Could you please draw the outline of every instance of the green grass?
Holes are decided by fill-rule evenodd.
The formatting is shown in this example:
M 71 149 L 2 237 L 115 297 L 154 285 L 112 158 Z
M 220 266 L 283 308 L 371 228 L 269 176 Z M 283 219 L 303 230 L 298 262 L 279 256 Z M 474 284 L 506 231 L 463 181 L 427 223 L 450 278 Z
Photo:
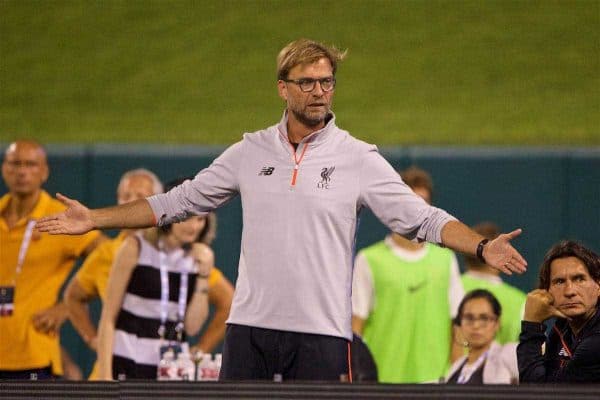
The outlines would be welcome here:
M 326 1 L 12 1 L 0 1 L 0 142 L 26 136 L 46 142 L 125 142 L 225 144 L 239 140 L 242 132 L 256 130 L 278 121 L 283 106 L 275 87 L 275 56 L 281 47 L 297 37 L 310 37 L 349 49 L 348 58 L 340 66 L 334 107 L 339 125 L 360 138 L 383 145 L 413 144 L 600 145 L 600 1 Z

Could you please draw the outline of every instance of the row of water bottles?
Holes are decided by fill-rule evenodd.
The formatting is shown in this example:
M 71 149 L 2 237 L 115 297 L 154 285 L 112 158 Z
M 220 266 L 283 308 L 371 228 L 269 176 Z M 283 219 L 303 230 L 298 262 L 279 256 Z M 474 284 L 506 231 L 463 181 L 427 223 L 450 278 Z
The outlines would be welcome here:
M 157 374 L 157 380 L 165 381 L 214 381 L 218 380 L 222 359 L 222 355 L 218 353 L 213 356 L 209 353 L 197 352 L 193 355 L 186 351 L 179 352 L 176 358 L 173 350 L 167 350 L 164 354 L 158 365 Z

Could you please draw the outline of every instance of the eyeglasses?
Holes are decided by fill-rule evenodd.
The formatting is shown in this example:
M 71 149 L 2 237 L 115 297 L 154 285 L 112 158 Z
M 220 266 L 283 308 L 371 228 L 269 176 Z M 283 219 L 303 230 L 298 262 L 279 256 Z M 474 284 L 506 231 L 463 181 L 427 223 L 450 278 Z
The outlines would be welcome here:
M 315 87 L 317 82 L 319 82 L 322 90 L 326 92 L 332 91 L 335 87 L 336 81 L 335 77 L 331 76 L 332 77 L 327 77 L 318 79 L 308 78 L 301 78 L 296 80 L 288 79 L 283 79 L 284 82 L 297 84 L 300 88 L 302 92 L 311 92 Z
M 468 314 L 463 316 L 462 315 L 461 322 L 462 324 L 467 325 L 473 325 L 477 322 L 479 321 L 482 326 L 486 326 L 491 323 L 496 321 L 498 317 L 488 315 L 484 315 L 476 316 Z

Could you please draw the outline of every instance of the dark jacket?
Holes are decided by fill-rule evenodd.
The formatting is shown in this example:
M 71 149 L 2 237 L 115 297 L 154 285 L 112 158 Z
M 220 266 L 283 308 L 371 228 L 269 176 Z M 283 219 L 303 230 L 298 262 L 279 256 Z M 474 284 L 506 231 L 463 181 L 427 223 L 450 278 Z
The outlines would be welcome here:
M 517 349 L 520 382 L 600 382 L 600 304 L 594 316 L 582 329 L 577 337 L 573 334 L 566 320 L 558 318 L 547 338 L 545 334 L 546 326 L 541 323 L 522 321 L 522 331 L 520 335 L 520 342 Z M 545 341 L 546 345 L 545 354 L 542 354 L 542 345 Z

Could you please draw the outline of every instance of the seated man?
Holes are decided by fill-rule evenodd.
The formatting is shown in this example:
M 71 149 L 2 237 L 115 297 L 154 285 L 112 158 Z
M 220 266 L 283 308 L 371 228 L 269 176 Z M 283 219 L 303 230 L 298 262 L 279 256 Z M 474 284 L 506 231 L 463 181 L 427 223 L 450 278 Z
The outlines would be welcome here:
M 517 350 L 520 382 L 600 382 L 600 312 L 599 308 L 600 284 L 600 257 L 590 250 L 575 242 L 563 241 L 552 247 L 546 255 L 540 270 L 540 288 L 529 293 L 527 297 L 519 344 Z M 558 317 L 547 338 L 545 334 L 546 327 L 542 322 L 552 317 Z M 545 343 L 545 354 L 541 348 Z

